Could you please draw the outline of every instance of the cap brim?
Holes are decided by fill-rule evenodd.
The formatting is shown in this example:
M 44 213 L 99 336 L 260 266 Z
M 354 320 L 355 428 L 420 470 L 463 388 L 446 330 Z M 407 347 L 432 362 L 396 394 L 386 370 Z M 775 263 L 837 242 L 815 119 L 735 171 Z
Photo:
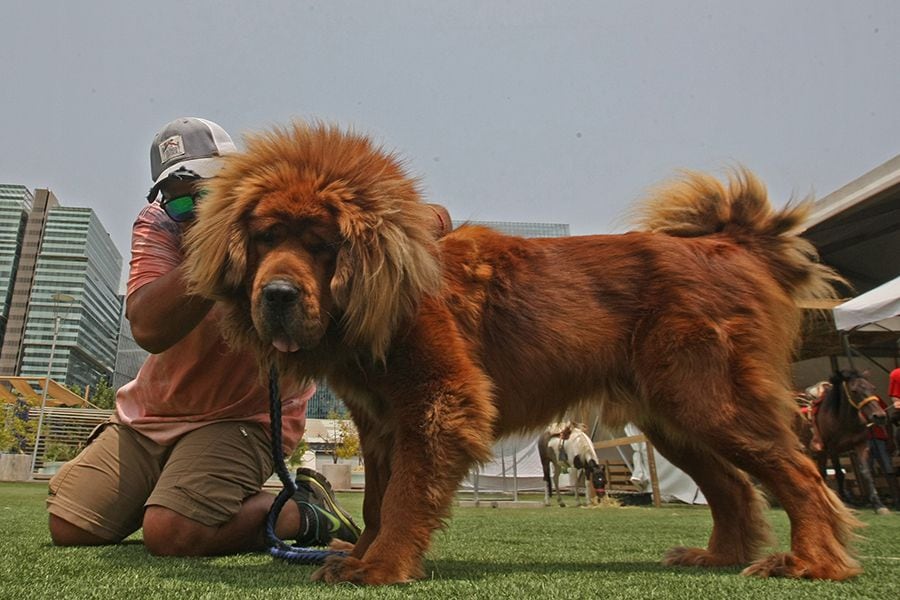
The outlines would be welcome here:
M 214 176 L 222 168 L 222 158 L 219 156 L 200 158 L 182 161 L 175 164 L 164 170 L 154 182 L 154 186 L 160 183 L 170 176 L 173 172 L 181 170 L 192 171 L 202 178 L 208 178 Z
M 148 202 L 153 202 L 156 198 L 163 183 L 176 171 L 188 171 L 195 174 L 202 179 L 210 178 L 216 175 L 222 167 L 222 158 L 218 156 L 181 161 L 164 170 L 155 181 L 148 194 L 147 198 Z

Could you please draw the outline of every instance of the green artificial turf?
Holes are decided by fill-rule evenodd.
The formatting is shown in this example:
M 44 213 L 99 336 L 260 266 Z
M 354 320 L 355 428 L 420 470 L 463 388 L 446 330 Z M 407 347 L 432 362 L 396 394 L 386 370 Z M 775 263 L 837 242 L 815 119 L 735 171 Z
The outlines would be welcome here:
M 672 545 L 705 545 L 712 522 L 707 508 L 673 505 L 660 508 L 456 508 L 446 530 L 439 533 L 425 563 L 428 578 L 412 584 L 373 588 L 312 583 L 308 579 L 314 567 L 281 564 L 262 554 L 212 558 L 156 558 L 145 552 L 138 533 L 120 546 L 95 548 L 55 548 L 49 544 L 44 503 L 46 484 L 0 484 L 0 600 L 111 598 L 168 598 L 252 599 L 261 598 L 490 598 L 494 599 L 561 598 L 634 598 L 713 599 L 720 598 L 801 599 L 900 598 L 900 514 L 879 517 L 865 510 L 859 517 L 869 525 L 857 547 L 866 573 L 854 580 L 840 583 L 740 577 L 738 569 L 663 568 L 659 557 Z M 788 538 L 788 520 L 780 509 L 768 513 L 783 550 Z M 340 500 L 356 517 L 361 514 L 362 494 L 340 494 Z

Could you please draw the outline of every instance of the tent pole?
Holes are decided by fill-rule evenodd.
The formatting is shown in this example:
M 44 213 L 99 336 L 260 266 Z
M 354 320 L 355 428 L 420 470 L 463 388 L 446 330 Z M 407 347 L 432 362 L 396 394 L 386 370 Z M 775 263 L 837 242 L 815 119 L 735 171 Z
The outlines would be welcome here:
M 867 360 L 873 365 L 885 373 L 890 373 L 890 369 L 888 369 L 861 350 L 852 347 L 849 343 L 849 335 L 846 333 L 842 333 L 842 342 L 846 353 L 850 362 L 851 369 L 855 369 L 852 359 L 852 355 L 854 354 Z
M 517 455 L 518 449 L 516 443 L 514 446 L 514 451 L 512 456 L 513 480 L 513 501 L 518 503 L 518 486 L 517 463 Z
M 856 370 L 853 359 L 853 352 L 851 347 L 849 343 L 849 335 L 845 332 L 841 332 L 841 342 L 851 370 Z
M 648 467 L 651 483 L 651 488 L 654 507 L 659 508 L 661 505 L 661 496 L 653 447 L 649 440 L 645 441 L 647 453 L 647 459 Z

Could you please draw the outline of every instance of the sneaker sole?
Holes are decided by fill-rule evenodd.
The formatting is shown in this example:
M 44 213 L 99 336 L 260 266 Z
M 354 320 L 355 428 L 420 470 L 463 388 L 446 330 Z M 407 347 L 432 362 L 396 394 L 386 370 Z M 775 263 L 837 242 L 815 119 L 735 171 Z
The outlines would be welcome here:
M 351 529 L 358 537 L 361 533 L 361 530 L 353 521 L 351 516 L 341 507 L 334 501 L 334 493 L 331 484 L 320 473 L 306 469 L 298 469 L 296 475 L 296 479 L 302 478 L 308 485 L 320 494 L 323 499 L 326 508 L 331 512 L 339 517 L 343 524 Z

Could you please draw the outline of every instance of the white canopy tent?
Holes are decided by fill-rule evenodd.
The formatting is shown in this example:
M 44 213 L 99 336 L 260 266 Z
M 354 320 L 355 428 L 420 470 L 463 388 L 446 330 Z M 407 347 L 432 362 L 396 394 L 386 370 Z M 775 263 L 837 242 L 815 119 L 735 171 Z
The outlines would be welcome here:
M 885 331 L 900 331 L 900 276 L 834 308 L 833 312 L 836 328 L 842 331 Z
M 495 443 L 493 460 L 472 471 L 461 484 L 462 489 L 472 490 L 476 488 L 486 492 L 504 492 L 543 491 L 545 486 L 542 468 L 537 449 L 538 434 L 524 434 L 505 438 Z M 705 504 L 706 500 L 693 481 L 656 451 L 655 456 L 661 498 L 667 502 L 678 501 L 689 504 Z M 647 460 L 646 444 L 631 444 L 630 452 L 620 451 L 620 456 L 633 473 L 632 481 L 649 493 L 651 484 L 646 468 Z M 632 424 L 619 437 L 640 433 Z M 630 449 L 624 446 L 622 450 Z
M 670 502 L 679 501 L 686 504 L 707 504 L 705 497 L 695 482 L 685 473 L 673 465 L 660 453 L 656 452 L 654 457 L 660 493 L 663 501 Z M 632 482 L 641 487 L 644 492 L 651 492 L 651 482 L 647 467 L 648 455 L 646 444 L 642 443 L 630 444 L 633 451 L 632 460 Z M 625 435 L 630 436 L 641 434 L 640 430 L 634 425 L 630 423 L 625 426 Z

